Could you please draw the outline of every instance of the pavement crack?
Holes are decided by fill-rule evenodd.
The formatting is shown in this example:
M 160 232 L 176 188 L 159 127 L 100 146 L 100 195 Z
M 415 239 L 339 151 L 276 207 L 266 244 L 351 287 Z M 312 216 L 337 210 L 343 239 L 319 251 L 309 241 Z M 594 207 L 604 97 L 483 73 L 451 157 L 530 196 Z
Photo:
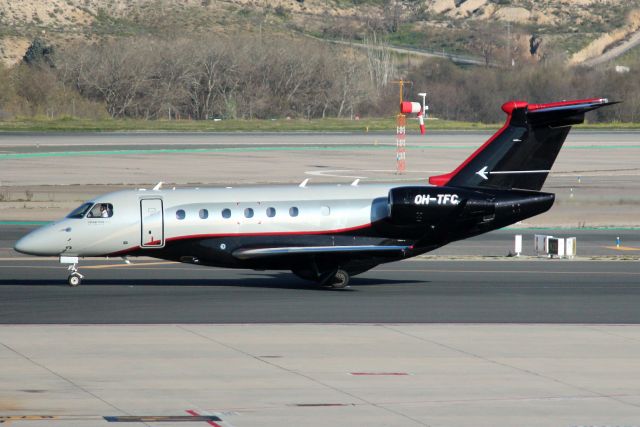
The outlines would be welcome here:
M 621 339 L 629 341 L 638 342 L 640 341 L 640 339 L 623 335 L 603 330 L 596 326 L 585 326 L 587 325 L 583 326 L 587 329 L 604 334 L 610 336 L 616 337 Z M 617 325 L 623 327 L 628 325 Z
M 10 346 L 5 343 L 0 343 L 4 347 L 15 354 L 43 370 L 48 372 L 63 381 L 86 394 L 98 400 L 106 405 L 123 414 L 128 415 L 133 415 L 109 402 L 91 391 L 81 386 L 65 376 L 60 374 L 41 363 L 38 362 L 33 359 Z M 145 423 L 144 425 L 149 425 Z
M 317 379 L 311 376 L 298 371 L 292 370 L 271 361 L 259 357 L 233 346 L 210 337 L 206 335 L 190 329 L 182 325 L 175 325 L 180 329 L 221 346 L 256 360 L 262 363 L 273 367 L 287 373 L 304 378 L 321 386 L 350 397 L 350 398 L 358 400 L 363 403 L 409 420 L 421 426 L 428 427 L 429 425 L 408 415 L 390 408 L 370 401 L 354 394 L 331 385 Z
M 429 339 L 400 330 L 388 325 L 379 325 L 382 327 L 400 334 L 450 350 L 466 356 L 474 358 L 499 366 L 557 383 L 564 386 L 578 390 L 582 392 L 589 393 L 595 396 L 612 400 L 626 406 L 640 407 L 640 404 L 633 403 L 620 399 L 613 395 L 599 392 L 575 384 L 569 383 L 553 377 L 528 369 L 495 360 L 484 356 L 433 340 Z

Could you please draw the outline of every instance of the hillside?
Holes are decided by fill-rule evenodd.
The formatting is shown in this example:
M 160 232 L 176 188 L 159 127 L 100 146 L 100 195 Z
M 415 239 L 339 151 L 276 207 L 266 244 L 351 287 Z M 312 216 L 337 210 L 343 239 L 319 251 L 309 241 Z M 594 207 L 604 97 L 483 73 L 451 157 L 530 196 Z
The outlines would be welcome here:
M 543 2 L 527 0 L 426 0 L 420 1 L 356 0 L 111 0 L 107 2 L 99 0 L 0 0 L 0 59 L 8 65 L 19 61 L 30 41 L 39 36 L 58 46 L 77 39 L 87 40 L 135 35 L 151 35 L 164 38 L 179 34 L 257 32 L 306 34 L 328 39 L 361 40 L 372 32 L 385 35 L 392 44 L 493 58 L 511 57 L 538 60 L 543 57 L 560 56 L 577 63 L 602 53 L 633 35 L 639 29 L 632 11 L 640 7 L 640 0 L 547 0 Z

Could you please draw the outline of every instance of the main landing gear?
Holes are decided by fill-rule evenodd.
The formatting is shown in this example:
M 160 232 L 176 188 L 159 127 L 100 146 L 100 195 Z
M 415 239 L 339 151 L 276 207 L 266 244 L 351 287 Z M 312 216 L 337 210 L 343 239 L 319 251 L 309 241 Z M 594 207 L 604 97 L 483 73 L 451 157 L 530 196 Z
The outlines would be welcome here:
M 292 269 L 292 273 L 303 279 L 313 281 L 317 283 L 322 287 L 329 289 L 343 289 L 349 287 L 350 277 L 352 274 L 345 270 L 340 268 L 333 268 L 329 270 L 322 270 L 321 273 L 315 265 L 311 268 Z M 353 274 L 357 274 L 363 271 L 357 271 Z
M 338 268 L 335 272 L 331 272 L 325 277 L 321 279 L 320 284 L 325 287 L 333 289 L 343 289 L 348 287 L 350 279 L 350 274 L 346 271 Z

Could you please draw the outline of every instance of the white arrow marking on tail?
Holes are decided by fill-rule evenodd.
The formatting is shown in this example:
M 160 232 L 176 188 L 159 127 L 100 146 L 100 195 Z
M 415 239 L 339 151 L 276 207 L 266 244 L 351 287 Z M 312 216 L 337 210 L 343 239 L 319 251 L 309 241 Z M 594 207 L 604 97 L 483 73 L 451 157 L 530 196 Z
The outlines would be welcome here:
M 475 173 L 480 176 L 485 180 L 488 180 L 488 175 L 501 174 L 528 174 L 545 173 L 549 173 L 551 170 L 533 170 L 511 171 L 487 171 L 488 167 L 486 166 L 480 170 Z
M 477 174 L 485 180 L 489 179 L 488 178 L 487 173 L 487 165 L 480 170 L 475 173 Z

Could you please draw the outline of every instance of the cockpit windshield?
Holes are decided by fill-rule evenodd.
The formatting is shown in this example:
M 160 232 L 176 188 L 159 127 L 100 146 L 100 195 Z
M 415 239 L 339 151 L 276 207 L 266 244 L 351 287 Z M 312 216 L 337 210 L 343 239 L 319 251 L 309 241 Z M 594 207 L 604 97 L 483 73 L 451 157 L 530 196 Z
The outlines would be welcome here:
M 98 203 L 94 205 L 93 203 L 85 203 L 70 213 L 66 218 L 82 218 L 86 216 L 88 218 L 109 218 L 113 216 L 113 205 L 110 203 Z
M 97 203 L 90 211 L 87 215 L 87 218 L 109 218 L 113 216 L 113 205 L 110 203 Z
M 84 216 L 89 210 L 93 205 L 93 203 L 85 203 L 80 206 L 74 210 L 68 215 L 67 214 L 67 218 L 83 218 Z

